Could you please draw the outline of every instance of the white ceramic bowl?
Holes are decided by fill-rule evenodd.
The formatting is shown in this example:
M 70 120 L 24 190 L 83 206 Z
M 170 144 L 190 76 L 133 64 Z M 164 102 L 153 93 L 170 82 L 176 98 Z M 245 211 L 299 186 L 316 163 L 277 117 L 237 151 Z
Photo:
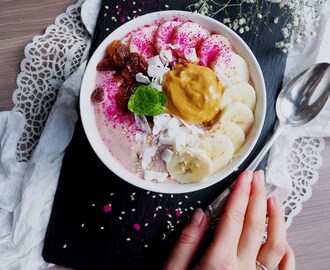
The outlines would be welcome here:
M 229 175 L 238 168 L 251 152 L 257 141 L 260 135 L 264 121 L 266 105 L 266 93 L 263 75 L 259 65 L 255 57 L 250 49 L 242 39 L 233 31 L 221 23 L 209 17 L 194 13 L 181 11 L 162 11 L 143 15 L 126 23 L 114 31 L 101 43 L 92 56 L 88 64 L 83 78 L 80 96 L 80 110 L 83 126 L 88 139 L 92 147 L 97 155 L 108 168 L 122 179 L 138 187 L 148 190 L 163 193 L 182 193 L 200 190 L 210 186 L 220 181 Z M 106 147 L 98 131 L 92 104 L 91 99 L 91 95 L 95 87 L 96 72 L 96 67 L 99 61 L 104 57 L 108 44 L 115 39 L 121 39 L 129 32 L 144 25 L 150 24 L 161 19 L 170 20 L 180 18 L 185 21 L 189 20 L 198 23 L 203 26 L 211 32 L 218 33 L 228 38 L 234 49 L 238 54 L 242 56 L 249 65 L 250 73 L 257 95 L 257 105 L 254 113 L 255 117 L 255 123 L 249 134 L 245 143 L 241 149 L 239 157 L 235 158 L 225 169 L 213 175 L 208 179 L 199 183 L 184 184 L 174 183 L 155 183 L 151 181 L 146 181 L 142 179 L 126 169 L 114 158 Z

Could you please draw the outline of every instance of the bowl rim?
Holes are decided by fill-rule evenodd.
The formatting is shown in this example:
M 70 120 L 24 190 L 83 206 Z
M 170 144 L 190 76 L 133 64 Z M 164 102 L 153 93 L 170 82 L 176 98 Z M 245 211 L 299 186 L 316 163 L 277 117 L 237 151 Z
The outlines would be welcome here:
M 82 125 L 86 136 L 94 152 L 107 168 L 123 180 L 137 187 L 150 191 L 161 193 L 175 194 L 186 193 L 201 190 L 211 186 L 219 182 L 238 169 L 238 168 L 250 154 L 258 141 L 264 124 L 267 104 L 266 89 L 263 73 L 257 60 L 252 51 L 241 37 L 231 29 L 222 23 L 210 17 L 201 14 L 178 10 L 168 10 L 149 13 L 130 20 L 113 31 L 102 41 L 91 56 L 87 65 L 83 76 L 79 98 L 79 107 Z M 258 83 L 257 104 L 254 114 L 256 118 L 253 127 L 240 151 L 243 152 L 242 156 L 233 160 L 229 165 L 221 171 L 221 177 L 217 173 L 202 182 L 185 184 L 175 183 L 155 183 L 151 181 L 147 181 L 129 171 L 115 158 L 105 146 L 97 127 L 92 103 L 90 99 L 91 92 L 95 89 L 95 83 L 96 76 L 91 80 L 90 74 L 96 74 L 96 63 L 104 56 L 106 46 L 117 37 L 122 38 L 129 32 L 138 29 L 137 25 L 143 26 L 167 18 L 177 18 L 177 17 L 199 23 L 202 25 L 211 25 L 219 31 L 214 31 L 227 37 L 234 48 L 234 50 L 248 62 L 251 78 L 253 72 L 253 84 Z M 90 89 L 91 81 L 94 87 Z M 257 108 L 260 113 L 256 115 Z M 251 139 L 252 129 L 254 135 Z M 233 40 L 236 44 L 232 44 Z M 246 143 L 249 139 L 249 144 Z

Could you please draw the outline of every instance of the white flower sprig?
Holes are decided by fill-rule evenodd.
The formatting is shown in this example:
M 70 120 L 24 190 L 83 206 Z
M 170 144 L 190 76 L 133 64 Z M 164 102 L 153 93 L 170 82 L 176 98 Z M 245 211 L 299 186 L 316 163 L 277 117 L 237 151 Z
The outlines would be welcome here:
M 279 4 L 281 9 L 283 10 L 283 16 L 287 15 L 288 18 L 283 28 L 281 29 L 283 37 L 283 40 L 276 43 L 275 46 L 280 49 L 284 52 L 286 52 L 293 46 L 302 42 L 306 38 L 311 38 L 316 36 L 316 29 L 319 25 L 320 18 L 319 14 L 320 10 L 327 0 L 282 0 Z
M 264 24 L 271 30 L 272 24 L 278 24 L 282 18 L 284 20 L 284 24 L 281 30 L 283 39 L 280 41 L 276 42 L 275 47 L 280 49 L 286 53 L 295 43 L 299 43 L 306 38 L 313 37 L 317 34 L 315 30 L 319 25 L 320 18 L 319 14 L 320 7 L 328 1 L 326 0 L 275 0 L 271 1 L 267 0 L 227 0 L 221 3 L 215 0 L 198 0 L 196 3 L 192 4 L 187 7 L 190 11 L 200 13 L 208 16 L 213 17 L 220 13 L 223 13 L 224 18 L 222 22 L 231 28 L 241 34 L 253 30 L 258 34 L 259 26 Z M 282 11 L 280 17 L 270 18 L 273 3 L 277 2 L 279 7 Z M 229 16 L 229 8 L 236 8 L 237 14 L 236 18 L 232 19 Z

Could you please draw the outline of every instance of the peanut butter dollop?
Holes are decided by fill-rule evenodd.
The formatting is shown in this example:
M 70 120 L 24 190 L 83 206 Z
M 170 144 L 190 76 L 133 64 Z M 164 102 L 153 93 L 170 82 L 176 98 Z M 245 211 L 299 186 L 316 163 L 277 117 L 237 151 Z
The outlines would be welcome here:
M 174 115 L 187 122 L 195 124 L 200 123 L 206 124 L 211 122 L 218 114 L 220 110 L 220 102 L 224 87 L 219 80 L 215 73 L 211 69 L 207 67 L 189 63 L 184 63 L 182 64 L 178 64 L 170 71 L 164 75 L 162 84 L 163 90 L 167 96 L 167 102 L 166 107 L 168 113 Z

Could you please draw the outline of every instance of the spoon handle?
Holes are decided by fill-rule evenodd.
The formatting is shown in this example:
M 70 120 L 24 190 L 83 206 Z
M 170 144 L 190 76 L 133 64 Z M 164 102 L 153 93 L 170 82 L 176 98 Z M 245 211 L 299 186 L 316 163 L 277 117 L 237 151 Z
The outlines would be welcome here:
M 229 195 L 235 184 L 236 180 L 225 190 L 207 207 L 206 212 L 205 212 L 208 218 L 208 228 L 210 229 L 214 229 L 219 219 L 220 214 L 223 210 L 225 203 L 226 202 Z M 248 170 L 254 171 L 272 145 L 279 136 L 284 129 L 286 127 L 283 125 L 279 125 L 271 137 L 251 164 L 245 169 Z
M 245 169 L 248 170 L 254 171 L 262 160 L 268 151 L 275 141 L 279 136 L 281 134 L 285 127 L 284 125 L 279 125 L 271 137 L 259 153 L 255 158 L 251 164 Z

